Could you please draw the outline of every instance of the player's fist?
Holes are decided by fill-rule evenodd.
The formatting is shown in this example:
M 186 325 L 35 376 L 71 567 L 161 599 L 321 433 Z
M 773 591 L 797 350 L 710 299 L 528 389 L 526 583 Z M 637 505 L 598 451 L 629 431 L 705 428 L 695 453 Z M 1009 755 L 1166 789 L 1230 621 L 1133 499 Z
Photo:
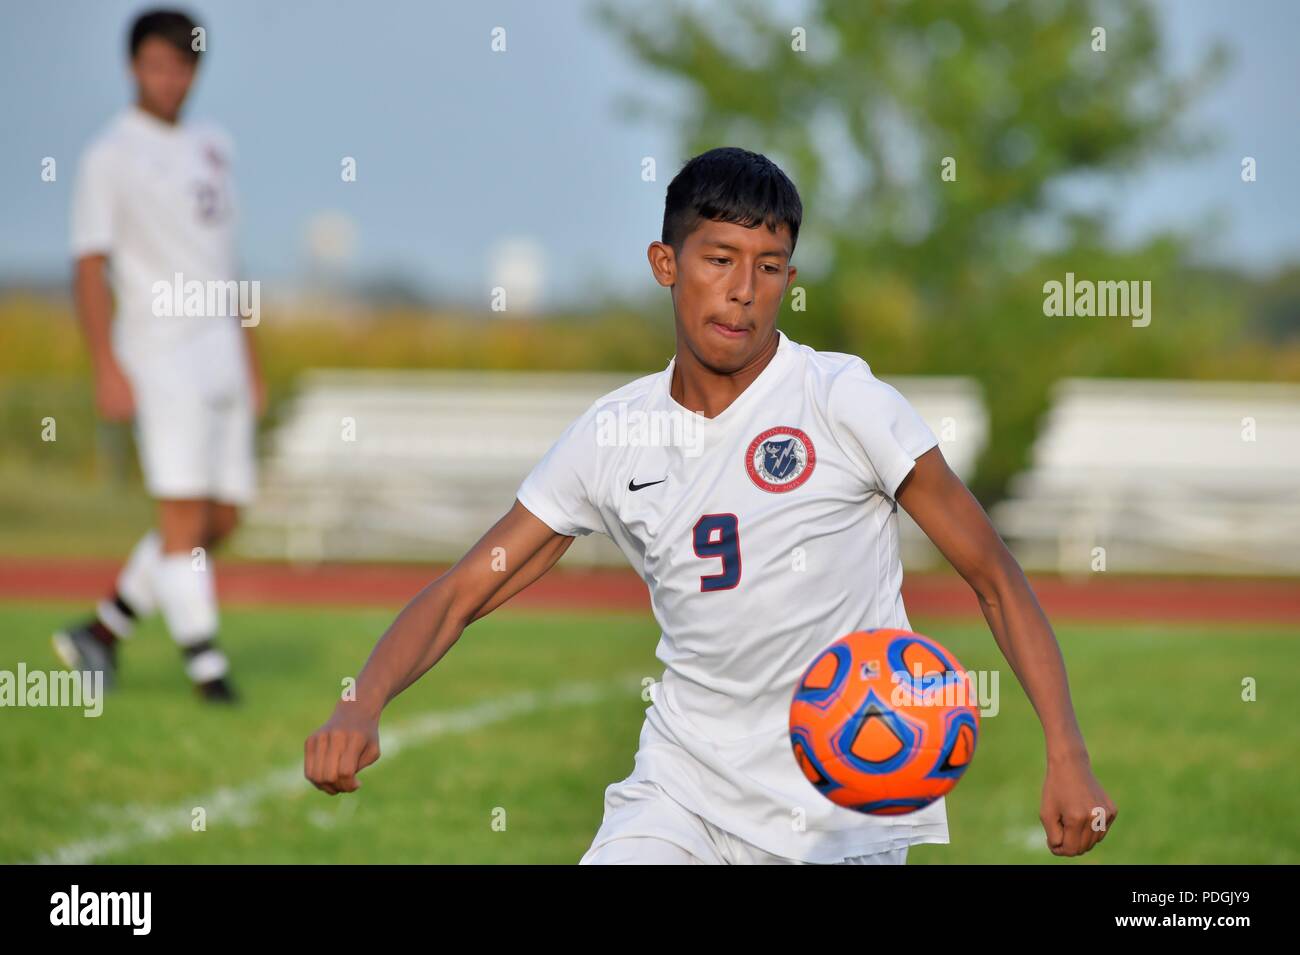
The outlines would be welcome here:
M 133 396 L 130 384 L 126 376 L 115 362 L 109 362 L 99 369 L 95 377 L 95 398 L 97 410 L 101 417 L 108 421 L 126 421 L 132 418 L 135 410 Z
M 1089 851 L 1106 836 L 1118 813 L 1117 807 L 1094 776 L 1087 757 L 1079 757 L 1054 761 L 1049 759 L 1039 818 L 1046 832 L 1049 851 L 1058 856 L 1077 856 Z
M 380 755 L 377 720 L 343 704 L 332 717 L 308 738 L 305 745 L 305 775 L 317 788 L 330 795 L 356 791 L 360 785 L 356 778 L 358 772 L 376 761 Z

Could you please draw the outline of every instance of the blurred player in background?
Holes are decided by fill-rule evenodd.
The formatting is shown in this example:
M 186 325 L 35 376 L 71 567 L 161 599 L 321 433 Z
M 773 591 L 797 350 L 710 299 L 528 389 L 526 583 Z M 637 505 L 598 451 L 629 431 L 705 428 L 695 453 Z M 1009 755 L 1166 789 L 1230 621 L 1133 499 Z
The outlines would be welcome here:
M 790 751 L 789 708 L 797 680 L 813 657 L 844 634 L 873 627 L 911 629 L 902 602 L 897 510 L 903 506 L 975 591 L 996 640 L 1026 690 L 1043 725 L 1048 765 L 1040 816 L 1053 853 L 1078 856 L 1106 835 L 1089 824 L 1098 808 L 1111 823 L 1116 808 L 1093 775 L 1054 636 L 1020 568 L 972 495 L 948 467 L 931 430 L 907 401 L 855 355 L 821 352 L 792 341 L 776 327 L 782 299 L 797 274 L 791 262 L 803 208 L 794 185 L 770 159 L 741 149 L 722 147 L 691 159 L 668 187 L 662 237 L 647 250 L 653 275 L 672 294 L 677 348 L 667 368 L 599 398 L 570 426 L 522 483 L 513 507 L 454 567 L 418 594 L 381 638 L 357 680 L 355 691 L 306 742 L 304 774 L 327 794 L 354 791 L 357 773 L 379 757 L 378 723 L 384 706 L 442 658 L 468 626 L 541 577 L 579 535 L 609 534 L 647 584 L 662 635 L 656 652 L 666 671 L 653 689 L 631 775 L 606 788 L 604 819 L 582 863 L 903 863 L 910 844 L 949 842 L 944 799 L 902 817 L 862 815 L 818 796 Z M 701 413 L 695 442 L 666 442 L 619 436 L 616 422 L 684 419 Z
M 79 167 L 72 208 L 75 303 L 93 361 L 96 409 L 108 421 L 134 420 L 136 441 L 146 488 L 157 503 L 158 524 L 138 542 L 117 579 L 115 592 L 101 601 L 92 619 L 53 635 L 55 650 L 68 668 L 103 672 L 106 687 L 115 683 L 118 646 L 144 616 L 158 610 L 183 654 L 186 671 L 203 700 L 235 701 L 227 658 L 217 645 L 218 613 L 209 551 L 235 529 L 239 507 L 250 501 L 255 485 L 255 419 L 265 407 L 265 388 L 249 335 L 237 312 L 173 314 L 158 301 L 193 282 L 230 284 L 235 278 L 235 214 L 230 178 L 231 142 L 219 129 L 183 122 L 180 115 L 204 48 L 201 28 L 185 13 L 158 9 L 138 16 L 129 33 L 130 68 L 136 85 L 136 102 L 117 116 L 86 150 Z

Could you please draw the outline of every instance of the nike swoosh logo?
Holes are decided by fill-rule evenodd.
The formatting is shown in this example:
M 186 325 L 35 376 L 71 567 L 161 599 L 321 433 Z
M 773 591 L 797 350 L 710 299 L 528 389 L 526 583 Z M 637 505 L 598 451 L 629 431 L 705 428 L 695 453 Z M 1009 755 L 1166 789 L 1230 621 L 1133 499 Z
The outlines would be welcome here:
M 667 478 L 641 484 L 635 484 L 634 478 L 630 480 L 628 486 L 628 490 L 634 492 L 650 486 L 665 482 Z

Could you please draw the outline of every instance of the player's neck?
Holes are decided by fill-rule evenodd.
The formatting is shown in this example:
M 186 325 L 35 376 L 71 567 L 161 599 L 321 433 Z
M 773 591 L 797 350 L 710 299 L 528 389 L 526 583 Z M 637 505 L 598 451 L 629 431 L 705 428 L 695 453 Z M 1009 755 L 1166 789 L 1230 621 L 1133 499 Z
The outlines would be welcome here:
M 145 114 L 149 117 L 161 123 L 171 126 L 177 126 L 179 123 L 180 115 L 178 110 L 175 114 L 168 115 L 160 112 L 152 108 L 143 101 L 138 99 L 135 104 L 137 110 Z
M 682 407 L 698 412 L 711 419 L 721 414 L 752 384 L 774 358 L 779 346 L 779 334 L 773 327 L 770 340 L 750 362 L 733 373 L 720 373 L 700 363 L 693 353 L 679 341 L 669 395 Z

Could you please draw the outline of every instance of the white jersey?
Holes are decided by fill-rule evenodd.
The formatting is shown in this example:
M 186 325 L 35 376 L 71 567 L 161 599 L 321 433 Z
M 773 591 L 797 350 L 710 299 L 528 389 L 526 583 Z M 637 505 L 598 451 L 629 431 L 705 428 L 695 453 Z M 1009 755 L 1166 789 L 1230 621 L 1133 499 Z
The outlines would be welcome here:
M 81 159 L 73 198 L 71 241 L 73 255 L 107 254 L 116 301 L 112 343 L 119 358 L 143 361 L 154 355 L 166 355 L 178 346 L 202 356 L 199 367 L 241 360 L 238 313 L 234 308 L 218 316 L 206 315 L 156 314 L 157 283 L 189 283 L 230 282 L 236 279 L 235 240 L 235 209 L 230 171 L 233 150 L 228 136 L 212 125 L 168 124 L 133 106 L 118 116 L 90 145 Z
M 811 862 L 828 862 L 917 843 L 949 841 L 944 799 L 906 816 L 876 817 L 837 806 L 817 793 L 798 768 L 789 740 L 788 713 L 796 682 L 813 658 L 837 637 L 870 627 L 910 628 L 900 593 L 902 577 L 895 492 L 919 455 L 937 444 L 936 436 L 904 398 L 856 356 L 815 351 L 779 333 L 779 349 L 757 378 L 716 418 L 693 417 L 669 395 L 674 365 L 601 397 L 568 428 L 518 488 L 518 501 L 555 531 L 572 537 L 600 531 L 611 537 L 648 585 L 654 615 L 663 631 L 655 653 L 666 669 L 653 689 L 631 778 L 650 778 L 688 809 L 767 852 Z M 699 430 L 674 432 L 662 426 L 690 416 Z

